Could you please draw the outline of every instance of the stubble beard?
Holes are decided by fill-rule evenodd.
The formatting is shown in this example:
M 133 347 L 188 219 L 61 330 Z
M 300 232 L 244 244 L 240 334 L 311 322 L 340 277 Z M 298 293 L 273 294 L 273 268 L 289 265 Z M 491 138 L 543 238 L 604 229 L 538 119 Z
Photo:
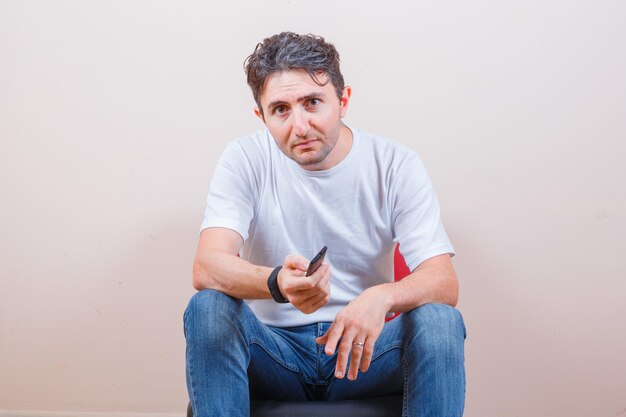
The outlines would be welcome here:
M 319 139 L 320 135 L 311 135 L 312 138 L 317 137 L 317 141 L 320 145 L 320 149 L 313 151 L 313 150 L 301 153 L 298 153 L 292 146 L 290 158 L 303 167 L 310 167 L 318 165 L 324 162 L 325 160 L 338 143 L 340 134 L 340 127 L 338 127 L 336 131 L 330 132 L 331 134 L 324 137 L 324 139 Z M 299 142 L 303 141 L 301 137 L 298 141 Z
M 302 153 L 292 152 L 292 159 L 300 165 L 300 166 L 307 167 L 318 165 L 322 163 L 330 153 L 333 149 L 326 143 L 321 143 L 321 146 L 319 150 L 310 150 Z

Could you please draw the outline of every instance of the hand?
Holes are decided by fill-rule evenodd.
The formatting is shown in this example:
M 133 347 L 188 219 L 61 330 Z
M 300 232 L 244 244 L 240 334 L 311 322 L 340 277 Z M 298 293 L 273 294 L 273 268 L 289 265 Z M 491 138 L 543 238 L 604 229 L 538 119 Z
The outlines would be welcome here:
M 316 272 L 308 277 L 305 276 L 310 261 L 298 255 L 288 255 L 285 259 L 283 266 L 278 275 L 277 282 L 279 288 L 284 297 L 288 299 L 293 305 L 305 314 L 309 314 L 314 312 L 324 305 L 328 303 L 330 296 L 330 267 L 327 263 L 322 264 Z
M 375 344 L 384 326 L 386 313 L 390 310 L 387 304 L 383 286 L 376 286 L 365 291 L 351 302 L 336 318 L 332 325 L 324 335 L 316 339 L 317 344 L 325 344 L 325 353 L 330 356 L 334 354 L 338 342 L 340 341 L 337 358 L 335 373 L 336 378 L 340 379 L 344 377 L 349 355 L 350 357 L 350 367 L 348 373 L 348 379 L 353 381 L 357 378 L 359 370 L 364 373 L 369 369 Z

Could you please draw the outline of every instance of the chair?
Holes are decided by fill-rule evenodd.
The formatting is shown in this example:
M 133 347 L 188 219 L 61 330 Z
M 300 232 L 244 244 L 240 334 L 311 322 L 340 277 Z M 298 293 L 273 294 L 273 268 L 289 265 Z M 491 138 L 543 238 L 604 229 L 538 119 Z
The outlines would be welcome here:
M 289 402 L 285 401 L 253 401 L 251 404 L 251 417 L 332 417 L 336 416 L 347 417 L 397 417 L 401 416 L 402 410 L 402 396 L 390 396 L 377 398 L 354 400 L 330 401 Z M 194 417 L 190 402 L 187 409 L 187 417 Z
M 354 400 L 327 401 L 251 401 L 251 417 L 327 417 L 331 416 L 352 417 L 399 417 L 402 412 L 402 396 L 388 396 L 375 398 Z M 411 273 L 397 245 L 394 256 L 394 279 L 398 281 Z M 187 417 L 193 417 L 193 411 L 190 403 L 188 403 L 187 412 Z

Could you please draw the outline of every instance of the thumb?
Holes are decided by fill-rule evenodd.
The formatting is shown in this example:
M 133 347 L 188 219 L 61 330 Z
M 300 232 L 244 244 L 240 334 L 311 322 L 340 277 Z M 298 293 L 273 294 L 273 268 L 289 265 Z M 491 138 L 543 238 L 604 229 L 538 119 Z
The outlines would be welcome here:
M 309 261 L 305 258 L 299 255 L 295 254 L 289 254 L 285 259 L 283 267 L 288 269 L 306 271 L 308 268 Z

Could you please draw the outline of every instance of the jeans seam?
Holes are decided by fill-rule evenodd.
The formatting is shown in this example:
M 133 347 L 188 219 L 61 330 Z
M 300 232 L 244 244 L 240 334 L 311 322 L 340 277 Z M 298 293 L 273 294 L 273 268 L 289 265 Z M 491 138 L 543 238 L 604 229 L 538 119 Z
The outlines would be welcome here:
M 323 346 L 318 344 L 317 343 L 316 350 L 316 382 L 320 380 L 321 380 L 322 375 L 321 374 L 322 365 L 321 364 L 321 358 Z M 316 336 L 319 337 L 321 336 L 321 332 L 322 324 L 323 323 L 319 322 L 317 324 L 317 329 Z
M 405 359 L 403 353 L 402 357 L 403 377 L 404 381 L 403 388 L 402 414 L 403 417 L 408 417 L 408 384 L 409 383 L 408 378 L 408 364 Z
M 194 385 L 195 378 L 193 377 L 194 373 L 194 368 L 190 365 L 193 361 L 192 349 L 189 349 L 189 345 L 187 342 L 187 349 L 186 347 L 187 355 L 187 363 L 189 364 L 188 368 L 190 385 L 189 389 L 190 393 L 190 399 L 192 406 L 192 411 L 196 409 L 196 390 Z M 188 311 L 186 310 L 183 315 L 184 327 L 183 325 L 185 337 L 186 338 L 189 332 L 188 325 Z
M 394 349 L 401 348 L 402 348 L 402 343 L 398 342 L 399 343 L 394 343 L 389 345 L 384 349 L 380 350 L 374 355 L 373 356 L 371 360 L 372 362 L 384 354 Z
M 299 368 L 288 364 L 283 361 L 275 355 L 272 351 L 267 348 L 262 344 L 260 339 L 256 338 L 251 338 L 249 342 L 251 344 L 255 344 L 257 345 L 262 349 L 276 362 L 280 365 L 293 372 L 295 372 L 300 373 L 300 372 Z

